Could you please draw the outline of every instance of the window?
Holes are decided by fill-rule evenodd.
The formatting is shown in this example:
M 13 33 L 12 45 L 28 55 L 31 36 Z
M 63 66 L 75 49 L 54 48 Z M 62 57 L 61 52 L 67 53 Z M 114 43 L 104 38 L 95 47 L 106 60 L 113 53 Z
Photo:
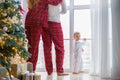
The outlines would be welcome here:
M 64 36 L 64 40 L 65 52 L 64 65 L 64 69 L 66 70 L 70 70 L 71 68 L 72 62 L 71 64 L 72 58 L 71 54 L 73 54 L 72 51 L 73 47 L 72 45 L 73 41 L 72 36 L 74 31 L 77 31 L 81 33 L 82 38 L 87 38 L 87 41 L 85 46 L 84 47 L 84 56 L 83 54 L 84 62 L 84 69 L 88 70 L 89 69 L 90 61 L 91 45 L 91 20 L 90 3 L 91 0 L 66 0 L 66 2 L 68 9 L 67 14 L 63 15 L 61 15 L 61 20 Z M 44 58 L 42 43 L 42 39 L 40 42 L 39 55 L 37 67 L 38 71 L 40 68 L 40 70 L 44 70 L 45 69 Z M 54 44 L 53 46 L 52 53 L 54 67 L 55 69 L 55 57 Z M 26 6 L 26 2 L 23 2 L 23 6 L 25 7 Z M 24 9 L 27 11 L 27 8 Z
M 91 47 L 91 18 L 90 9 L 76 9 L 78 10 L 74 10 L 74 31 L 77 32 L 75 31 L 80 32 L 81 36 L 81 39 L 86 38 L 87 40 L 85 46 L 83 46 L 84 51 L 83 54 L 83 69 L 88 70 L 89 70 L 90 63 L 90 59 Z
M 90 23 L 91 19 L 90 21 L 91 18 L 90 9 L 83 9 L 81 10 L 75 10 L 74 13 L 74 31 L 77 31 L 81 33 L 81 37 L 83 38 L 83 37 L 87 38 L 91 38 L 91 21 Z
M 66 1 L 68 8 L 67 14 L 63 15 L 61 15 L 61 20 L 64 36 L 65 53 L 64 64 L 64 68 L 65 70 L 69 70 L 71 69 L 71 65 L 70 67 L 71 63 L 72 65 L 71 60 L 72 62 L 71 58 L 72 60 L 71 55 L 72 53 L 70 49 L 70 44 L 71 44 L 73 40 L 69 38 L 72 38 L 70 34 L 71 34 L 75 31 L 77 31 L 81 33 L 83 39 L 84 37 L 88 39 L 87 40 L 85 47 L 84 45 L 84 53 L 83 57 L 84 65 L 84 69 L 88 70 L 89 69 L 90 61 L 91 45 L 91 15 L 89 5 L 90 7 L 90 0 L 66 0 Z M 37 67 L 38 68 L 44 69 L 45 67 L 43 53 L 42 42 L 41 40 L 39 53 L 39 59 Z M 52 56 L 53 58 L 54 69 L 55 67 L 55 57 L 54 44 L 53 47 L 53 51 L 52 49 L 53 54 Z M 72 7 L 73 4 L 74 9 L 75 10 L 71 11 L 73 9 L 70 9 L 70 3 Z M 73 29 L 75 30 L 70 30 Z M 72 3 L 73 2 L 75 3 Z M 72 15 L 73 14 L 75 15 Z M 72 26 L 73 25 L 75 26 Z
M 70 51 L 69 47 L 70 45 L 70 41 L 69 37 L 70 33 L 69 35 L 70 31 L 69 32 L 70 28 L 69 25 L 70 27 L 69 21 L 69 17 L 70 19 L 69 14 L 69 9 L 65 15 L 61 15 L 61 22 L 64 36 L 64 44 L 65 50 L 65 54 L 64 58 L 65 56 L 64 61 L 65 64 L 63 65 L 64 69 L 68 70 L 69 68 L 70 70 Z M 39 70 L 39 68 L 44 69 L 45 68 L 44 59 L 44 54 L 43 56 L 44 52 L 43 54 L 42 40 L 40 43 L 39 54 L 39 59 L 37 67 Z M 53 65 L 54 63 L 53 67 L 55 68 L 56 65 L 55 60 L 55 53 L 54 46 L 53 44 L 52 51 L 52 55 L 53 59 L 52 57 L 53 61 Z
M 74 5 L 90 5 L 90 1 L 92 0 L 74 0 Z

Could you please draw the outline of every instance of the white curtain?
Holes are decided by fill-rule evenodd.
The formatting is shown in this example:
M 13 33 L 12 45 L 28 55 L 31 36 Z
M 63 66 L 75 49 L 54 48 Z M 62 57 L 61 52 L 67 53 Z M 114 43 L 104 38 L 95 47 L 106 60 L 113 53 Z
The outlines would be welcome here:
M 111 76 L 111 59 L 112 61 L 111 54 L 111 48 L 110 50 L 111 46 L 110 48 L 111 44 L 110 34 L 109 30 L 110 32 L 109 18 L 110 20 L 109 11 L 108 0 L 92 0 L 91 8 L 92 24 L 92 47 L 91 62 L 91 67 L 90 74 L 92 75 L 96 75 L 101 77 L 102 78 L 110 78 Z
M 109 1 L 107 0 L 92 0 L 91 8 L 92 24 L 92 38 L 93 38 L 92 42 L 92 46 L 91 63 L 91 67 L 90 74 L 92 75 L 96 75 L 102 77 L 100 78 L 105 78 L 120 79 L 120 0 L 111 0 L 111 2 L 112 6 L 109 5 Z M 112 15 L 110 15 L 111 13 L 112 11 Z
M 112 8 L 112 33 L 113 39 L 112 44 L 113 42 L 113 48 L 112 61 L 113 65 L 112 66 L 112 78 L 115 78 L 120 80 L 120 0 L 111 0 Z

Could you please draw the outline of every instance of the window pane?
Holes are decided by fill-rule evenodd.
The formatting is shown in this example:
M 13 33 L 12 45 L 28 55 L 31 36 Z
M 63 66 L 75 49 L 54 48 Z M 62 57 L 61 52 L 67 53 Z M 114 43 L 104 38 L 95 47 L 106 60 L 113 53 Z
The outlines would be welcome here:
M 81 37 L 84 38 L 82 37 L 89 38 L 91 39 L 91 19 L 90 15 L 91 17 L 90 10 L 88 9 L 84 9 L 86 10 L 75 10 L 74 17 L 74 31 L 77 31 L 81 33 Z
M 82 56 L 83 60 L 83 70 L 85 70 L 89 71 L 90 70 L 90 66 L 91 58 L 90 60 L 91 52 L 91 38 L 89 41 L 88 39 L 83 47 L 82 47 L 84 51 L 83 52 Z
M 43 47 L 42 38 L 39 44 L 39 55 L 37 64 L 37 68 L 45 68 L 44 59 L 44 54 Z
M 70 69 L 70 47 L 69 49 L 70 45 L 70 41 L 69 40 L 65 40 L 64 43 L 65 50 L 64 61 L 64 66 L 63 64 L 64 69 Z
M 69 48 L 69 40 L 65 40 L 64 43 L 65 50 L 64 61 L 64 66 L 63 64 L 64 69 L 69 69 L 70 67 L 70 61 Z M 40 42 L 39 49 L 39 56 L 37 64 L 37 68 L 40 69 L 40 68 L 45 69 L 44 56 L 43 48 L 43 44 L 41 40 Z M 52 47 L 52 58 L 53 62 L 52 60 L 53 63 L 53 67 L 56 68 L 55 56 L 55 52 L 54 45 Z
M 67 7 L 68 6 L 70 5 L 70 0 L 66 0 Z
M 67 11 L 67 13 L 63 15 L 61 15 L 61 23 L 63 31 L 64 36 L 65 40 L 66 38 L 69 39 L 69 29 L 70 31 L 69 24 L 69 11 Z
M 81 38 L 87 38 L 86 44 L 82 47 L 84 50 L 82 57 L 83 57 L 83 69 L 89 71 L 90 62 L 91 48 L 91 17 L 90 10 L 89 9 L 86 9 L 82 10 L 75 10 L 74 15 L 74 31 L 77 32 L 75 31 L 80 32 L 81 36 Z
M 90 4 L 90 1 L 92 0 L 74 0 L 74 5 L 86 5 Z

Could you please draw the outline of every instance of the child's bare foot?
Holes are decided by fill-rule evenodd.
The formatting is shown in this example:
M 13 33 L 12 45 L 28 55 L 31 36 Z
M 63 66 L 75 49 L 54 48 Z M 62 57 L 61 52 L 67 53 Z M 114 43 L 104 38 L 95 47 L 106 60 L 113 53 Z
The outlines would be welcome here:
M 77 74 L 84 73 L 84 71 L 81 71 L 77 72 L 73 72 L 73 74 Z
M 79 74 L 79 72 L 73 72 L 73 74 Z
M 85 71 L 79 71 L 79 73 L 85 73 Z

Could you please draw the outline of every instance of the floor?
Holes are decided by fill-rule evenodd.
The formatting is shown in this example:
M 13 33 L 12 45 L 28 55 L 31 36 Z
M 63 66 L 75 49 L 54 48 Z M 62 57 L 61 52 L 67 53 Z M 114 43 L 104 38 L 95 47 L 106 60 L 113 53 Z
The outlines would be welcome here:
M 110 79 L 100 79 L 99 77 L 95 76 L 90 76 L 90 75 L 85 73 L 83 74 L 73 74 L 69 73 L 71 74 L 67 76 L 57 76 L 56 73 L 53 73 L 52 76 L 48 76 L 45 72 L 40 72 L 41 78 L 41 80 L 112 80 Z

